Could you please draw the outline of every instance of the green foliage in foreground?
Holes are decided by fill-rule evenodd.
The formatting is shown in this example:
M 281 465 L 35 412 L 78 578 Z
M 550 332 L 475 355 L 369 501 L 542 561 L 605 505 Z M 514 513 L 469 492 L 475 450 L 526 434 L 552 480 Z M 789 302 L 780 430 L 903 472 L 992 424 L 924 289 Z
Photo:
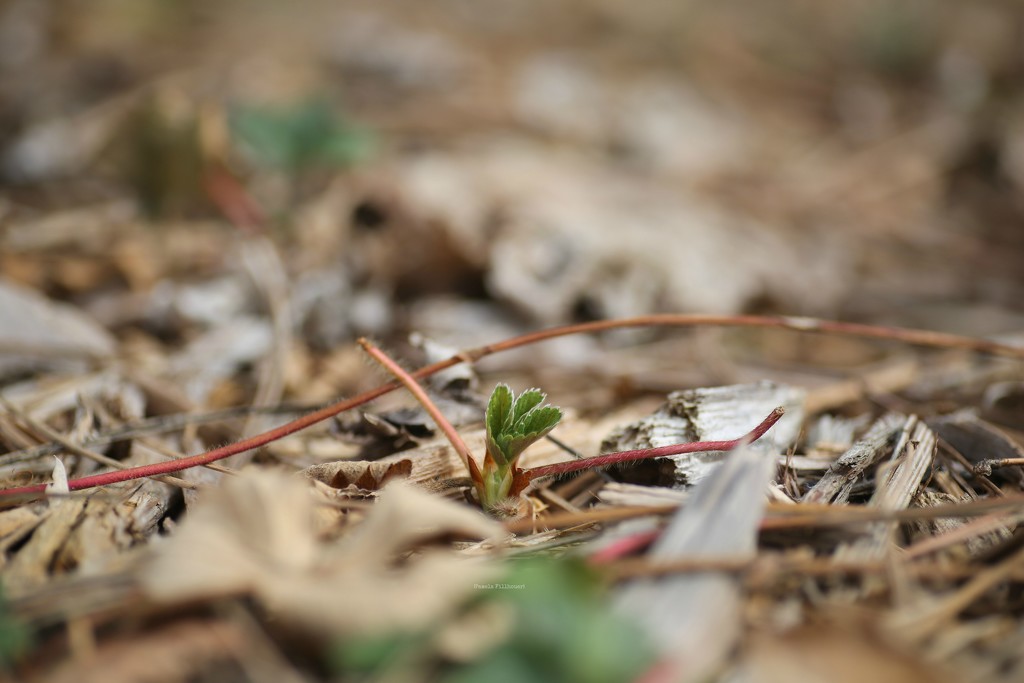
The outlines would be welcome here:
M 654 663 L 653 650 L 637 627 L 609 610 L 600 581 L 578 561 L 532 559 L 512 562 L 502 582 L 483 588 L 468 609 L 478 609 L 494 601 L 508 607 L 513 621 L 506 638 L 482 653 L 474 661 L 458 664 L 442 661 L 435 653 L 433 637 L 445 626 L 440 624 L 428 632 L 391 635 L 366 639 L 349 639 L 337 646 L 331 654 L 331 662 L 339 673 L 375 680 L 382 677 L 413 681 L 429 679 L 446 683 L 561 683 L 568 680 L 578 683 L 618 683 L 634 680 Z
M 31 635 L 28 629 L 20 623 L 10 613 L 3 592 L 2 584 L 0 584 L 0 670 L 9 669 L 21 654 L 26 652 L 31 644 Z

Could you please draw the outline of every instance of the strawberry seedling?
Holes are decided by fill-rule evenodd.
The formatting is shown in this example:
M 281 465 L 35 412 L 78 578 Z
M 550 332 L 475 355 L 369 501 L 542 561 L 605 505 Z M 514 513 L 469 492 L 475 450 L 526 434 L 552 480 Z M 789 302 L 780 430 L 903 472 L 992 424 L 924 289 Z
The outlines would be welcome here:
M 546 395 L 537 389 L 529 389 L 517 398 L 506 384 L 498 384 L 489 399 L 485 418 L 486 434 L 486 450 L 482 472 L 471 468 L 471 474 L 480 504 L 487 511 L 499 511 L 505 508 L 507 501 L 516 499 L 529 483 L 531 479 L 517 465 L 519 457 L 526 448 L 549 433 L 561 421 L 562 413 L 558 407 L 542 405 Z
M 562 417 L 561 409 L 543 405 L 545 395 L 537 389 L 529 389 L 517 399 L 507 385 L 499 384 L 490 397 L 485 417 L 486 435 L 486 449 L 483 471 L 477 464 L 462 438 L 415 379 L 386 354 L 367 340 L 361 338 L 360 343 L 366 352 L 397 378 L 413 395 L 430 415 L 460 456 L 469 472 L 477 500 L 486 511 L 498 517 L 518 517 L 522 512 L 522 494 L 534 479 L 550 475 L 563 475 L 582 470 L 648 458 L 704 451 L 732 450 L 742 443 L 754 441 L 764 435 L 784 414 L 783 408 L 777 408 L 748 434 L 734 440 L 689 442 L 656 448 L 620 452 L 537 467 L 525 470 L 518 468 L 518 458 L 527 447 L 544 436 L 556 426 Z

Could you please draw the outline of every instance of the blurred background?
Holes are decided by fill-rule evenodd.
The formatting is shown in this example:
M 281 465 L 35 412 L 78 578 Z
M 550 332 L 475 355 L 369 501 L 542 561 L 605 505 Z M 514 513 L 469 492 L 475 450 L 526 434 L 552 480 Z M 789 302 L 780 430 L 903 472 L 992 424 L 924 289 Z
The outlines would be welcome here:
M 104 452 L 130 466 L 198 453 L 281 424 L 290 414 L 380 384 L 385 378 L 353 341 L 362 334 L 410 366 L 549 325 L 658 312 L 804 315 L 1024 340 L 1024 13 L 1019 0 L 0 0 L 0 480 L 6 485 L 50 480 L 55 464 L 34 446 L 50 439 L 45 424 L 74 440 L 114 434 Z M 964 455 L 1020 457 L 1024 394 L 1020 365 L 941 350 L 919 355 L 893 343 L 775 331 L 700 329 L 687 334 L 653 329 L 569 337 L 465 366 L 433 385 L 460 428 L 481 424 L 482 398 L 500 380 L 519 390 L 538 385 L 567 412 L 556 436 L 583 455 L 597 454 L 603 438 L 654 411 L 670 390 L 776 379 L 782 389 L 741 387 L 736 396 L 776 390 L 804 408 L 807 446 L 787 460 L 772 500 L 792 500 L 883 411 L 923 417 L 899 417 L 900 469 L 877 469 L 908 488 L 918 484 L 902 471 L 909 461 L 926 477 L 913 506 L 1003 495 Z M 319 669 L 326 618 L 348 619 L 332 599 L 374 594 L 400 614 L 447 593 L 420 588 L 468 583 L 461 572 L 432 565 L 437 581 L 392 571 L 418 566 L 407 531 L 366 535 L 384 548 L 322 573 L 302 535 L 284 533 L 299 518 L 289 496 L 248 497 L 237 513 L 222 514 L 236 542 L 209 541 L 239 560 L 203 562 L 214 569 L 259 565 L 249 547 L 288 541 L 265 556 L 275 584 L 326 595 L 293 631 L 258 599 L 176 607 L 173 616 L 93 581 L 121 581 L 138 546 L 173 529 L 196 494 L 149 480 L 131 493 L 74 498 L 41 512 L 10 509 L 0 540 L 4 587 L 39 586 L 40 642 L 27 666 L 60 666 L 70 682 L 130 659 L 151 679 L 225 680 L 220 658 L 237 658 L 239 672 L 271 664 Z M 741 649 L 745 670 L 729 671 L 732 680 L 934 680 L 922 661 L 964 664 L 955 680 L 1021 680 L 1019 584 L 984 593 L 1011 574 L 1020 534 L 1003 545 L 1018 517 L 985 517 L 992 526 L 908 516 L 906 571 L 888 565 L 860 594 L 834 576 L 772 581 L 787 565 L 767 556 L 750 573 Z M 577 571 L 528 565 L 509 584 L 529 583 L 512 637 L 472 620 L 429 623 L 441 635 L 459 627 L 469 645 L 445 651 L 446 662 L 466 660 L 508 636 L 511 654 L 533 667 L 550 660 L 547 680 L 607 680 L 642 649 L 599 618 L 599 608 Z M 267 446 L 250 457 L 291 471 L 343 460 L 372 459 L 429 443 L 434 425 L 396 391 L 366 413 L 344 415 Z M 407 674 L 440 678 L 432 640 L 356 641 L 367 667 L 398 654 L 392 680 Z M 801 564 L 854 539 L 850 529 L 777 528 L 762 536 L 762 551 L 789 549 Z M 607 485 L 597 474 L 544 488 L 546 509 L 577 511 Z M 730 647 L 742 621 L 732 596 L 715 605 L 714 627 L 699 627 L 711 650 Z M 588 537 L 538 534 L 508 555 L 583 552 Z M 368 504 L 360 493 L 319 518 L 333 542 Z M 944 441 L 934 464 L 902 453 L 924 453 L 925 418 Z M 179 631 L 196 609 L 238 629 Z M 855 504 L 886 491 L 868 478 L 843 482 Z M 0 594 L 0 668 L 12 646 L 9 612 Z M 891 413 L 869 432 L 878 445 L 896 439 Z M 992 478 L 1011 494 L 1024 478 L 1015 467 Z M 169 434 L 117 431 L 155 417 Z M 203 487 L 220 475 L 197 467 L 179 474 Z M 77 456 L 68 460 L 72 477 L 92 473 L 99 465 Z M 462 474 L 461 464 L 429 471 L 424 481 Z M 367 623 L 387 623 L 389 610 L 366 609 Z M 912 659 L 897 650 L 893 632 L 915 645 Z M 548 463 L 569 457 L 546 442 Z M 774 631 L 803 624 L 788 642 Z
M 83 307 L 141 359 L 156 345 L 182 346 L 225 321 L 253 323 L 255 356 L 269 343 L 264 310 L 277 302 L 295 339 L 288 362 L 308 370 L 360 334 L 399 339 L 413 329 L 463 347 L 543 325 L 660 311 L 805 314 L 983 334 L 1021 330 L 1024 281 L 1024 16 L 1014 1 L 938 2 L 672 1 L 332 2 L 109 0 L 8 0 L 0 5 L 0 270 L 6 279 Z M 255 265 L 238 244 L 256 234 L 273 245 L 272 264 Z M 349 361 L 334 359 L 339 377 Z

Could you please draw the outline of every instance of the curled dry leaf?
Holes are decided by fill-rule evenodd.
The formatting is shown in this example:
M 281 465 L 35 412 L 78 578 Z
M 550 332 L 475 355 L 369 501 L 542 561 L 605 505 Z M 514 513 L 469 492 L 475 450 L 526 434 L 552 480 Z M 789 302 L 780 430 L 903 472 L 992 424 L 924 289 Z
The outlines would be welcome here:
M 315 501 L 307 485 L 297 478 L 270 472 L 248 472 L 229 480 L 197 505 L 172 539 L 161 547 L 142 578 L 145 591 L 152 599 L 170 603 L 235 594 L 250 594 L 276 616 L 294 626 L 324 633 L 369 633 L 420 627 L 459 606 L 473 591 L 473 585 L 492 577 L 491 565 L 448 550 L 425 549 L 396 566 L 396 557 L 441 534 L 480 539 L 497 539 L 505 533 L 500 525 L 471 509 L 449 502 L 399 481 L 389 484 L 361 525 L 336 544 L 319 542 L 313 524 Z
M 404 459 L 396 462 L 362 461 L 342 461 L 317 464 L 304 469 L 301 473 L 310 479 L 321 482 L 332 488 L 342 490 L 351 486 L 363 491 L 377 491 L 393 479 L 408 477 L 412 471 L 412 460 Z

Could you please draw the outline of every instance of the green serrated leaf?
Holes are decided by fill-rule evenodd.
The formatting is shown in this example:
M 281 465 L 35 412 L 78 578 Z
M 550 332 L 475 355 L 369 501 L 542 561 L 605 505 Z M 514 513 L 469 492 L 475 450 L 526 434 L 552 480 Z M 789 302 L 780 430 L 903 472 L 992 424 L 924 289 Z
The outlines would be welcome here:
M 561 410 L 556 407 L 550 406 L 545 406 L 536 409 L 526 416 L 522 430 L 525 436 L 532 436 L 535 440 L 540 438 L 552 430 L 558 423 L 561 420 L 562 414 Z
M 486 442 L 485 446 L 487 451 L 499 466 L 503 467 L 507 467 L 508 463 L 507 457 L 502 447 L 489 432 L 486 437 Z
M 546 395 L 536 388 L 525 391 L 515 402 L 511 422 L 513 428 L 520 424 L 523 418 L 531 411 L 542 403 Z
M 505 432 L 511 418 L 514 395 L 510 387 L 504 384 L 498 384 L 493 391 L 489 400 L 485 419 L 487 433 L 494 438 Z
M 485 508 L 494 507 L 508 497 L 514 477 L 517 471 L 516 461 L 523 450 L 550 431 L 562 417 L 559 408 L 541 405 L 545 397 L 544 393 L 537 389 L 530 389 L 516 399 L 513 391 L 506 384 L 498 384 L 489 398 L 485 419 L 486 433 L 485 442 L 490 459 L 486 460 L 483 482 L 477 484 L 477 494 Z
M 509 446 L 509 443 L 513 435 L 508 433 L 499 434 L 494 440 L 500 452 L 501 457 L 504 459 L 502 466 L 507 466 L 515 459 L 518 453 L 513 453 Z
M 537 440 L 528 436 L 519 435 L 521 436 L 514 436 L 510 438 L 506 447 L 509 457 L 514 460 L 529 446 Z
M 499 443 L 502 447 L 506 456 L 511 460 L 515 459 L 529 446 L 546 435 L 557 425 L 561 418 L 561 411 L 557 408 L 548 406 L 537 409 L 528 415 L 524 425 L 524 433 L 518 434 L 512 434 L 499 438 Z

